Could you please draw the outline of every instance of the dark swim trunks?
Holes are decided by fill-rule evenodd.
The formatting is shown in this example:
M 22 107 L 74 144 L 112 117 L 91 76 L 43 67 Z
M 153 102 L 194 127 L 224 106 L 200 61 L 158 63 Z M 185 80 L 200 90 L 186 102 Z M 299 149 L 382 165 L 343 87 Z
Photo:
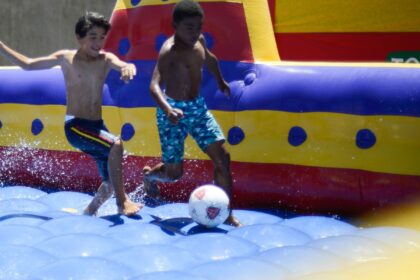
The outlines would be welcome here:
M 225 141 L 225 138 L 220 127 L 211 113 L 207 108 L 203 97 L 199 97 L 191 101 L 179 101 L 166 97 L 167 101 L 174 108 L 182 109 L 184 115 L 180 120 L 178 124 L 171 123 L 164 112 L 158 107 L 157 114 L 157 120 L 160 139 L 162 152 L 162 161 L 165 163 L 178 163 L 182 162 L 184 155 L 184 141 L 189 133 L 197 143 L 203 152 L 211 144 L 218 141 Z
M 95 121 L 67 116 L 66 115 L 65 128 L 65 132 L 67 139 L 72 146 L 88 154 L 94 158 L 96 162 L 103 181 L 109 181 L 108 164 L 108 158 L 111 147 L 119 138 L 110 133 L 104 124 L 103 120 L 95 120 Z

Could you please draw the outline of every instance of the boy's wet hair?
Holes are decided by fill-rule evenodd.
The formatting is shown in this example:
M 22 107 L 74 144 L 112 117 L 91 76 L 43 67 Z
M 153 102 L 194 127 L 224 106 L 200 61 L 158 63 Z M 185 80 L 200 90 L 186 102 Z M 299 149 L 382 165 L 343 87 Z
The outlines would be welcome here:
M 199 17 L 204 18 L 204 13 L 202 7 L 197 3 L 191 0 L 182 0 L 175 5 L 173 11 L 173 22 L 178 23 L 183 19 L 188 17 L 192 17 L 199 16 Z
M 81 38 L 85 37 L 88 31 L 93 27 L 99 27 L 104 29 L 106 34 L 109 30 L 110 30 L 111 26 L 110 22 L 102 15 L 96 12 L 86 12 L 84 16 L 80 17 L 78 21 L 75 26 L 75 33 Z

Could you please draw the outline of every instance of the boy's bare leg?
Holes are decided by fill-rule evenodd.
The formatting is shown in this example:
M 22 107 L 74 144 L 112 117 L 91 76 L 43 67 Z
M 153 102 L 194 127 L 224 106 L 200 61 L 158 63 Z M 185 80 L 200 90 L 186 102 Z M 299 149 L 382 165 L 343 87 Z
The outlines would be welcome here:
M 213 162 L 214 166 L 214 181 L 216 185 L 224 189 L 230 199 L 232 204 L 232 179 L 230 167 L 230 155 L 224 146 L 223 142 L 216 142 L 211 144 L 207 147 L 206 152 Z M 226 224 L 238 227 L 242 226 L 241 222 L 237 218 L 233 216 L 231 211 L 225 223 Z
M 111 185 L 113 186 L 116 198 L 116 202 L 118 209 L 119 213 L 125 215 L 132 215 L 139 211 L 144 205 L 134 203 L 129 199 L 124 190 L 122 176 L 122 167 L 123 149 L 121 141 L 116 141 L 111 149 L 108 160 L 108 166 Z
M 94 197 L 87 207 L 85 208 L 84 213 L 86 215 L 96 215 L 99 208 L 101 207 L 103 203 L 111 197 L 113 193 L 113 191 L 109 183 L 104 181 L 105 182 L 102 182 L 96 193 Z
M 228 225 L 230 225 L 236 227 L 241 227 L 244 225 L 234 216 L 233 215 L 231 210 L 230 214 L 224 223 Z
M 159 182 L 174 182 L 182 177 L 183 171 L 183 163 L 160 163 L 152 168 L 146 165 L 143 169 L 144 178 L 143 176 L 144 188 L 147 195 L 152 198 L 160 198 L 160 192 L 159 188 L 157 184 Z
M 164 168 L 162 163 L 159 164 L 153 168 L 149 166 L 145 166 L 143 169 L 143 176 L 144 190 L 149 197 L 154 198 L 159 198 L 160 194 L 160 192 L 159 188 L 157 184 L 157 181 L 152 179 L 152 175 L 155 173 L 161 173 L 160 170 Z

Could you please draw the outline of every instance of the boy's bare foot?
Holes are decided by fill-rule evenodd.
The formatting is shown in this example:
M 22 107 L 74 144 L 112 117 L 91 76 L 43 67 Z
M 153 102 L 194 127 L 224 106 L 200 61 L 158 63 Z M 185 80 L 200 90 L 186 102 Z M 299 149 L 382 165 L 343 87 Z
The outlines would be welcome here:
M 144 189 L 147 195 L 148 196 L 152 198 L 159 198 L 160 194 L 160 191 L 156 181 L 151 180 L 148 176 L 151 170 L 152 169 L 148 166 L 145 166 L 143 169 L 144 178 L 143 176 Z
M 118 203 L 118 213 L 123 215 L 130 216 L 135 214 L 142 209 L 144 205 L 135 203 L 128 199 L 127 199 L 122 203 L 124 204 L 120 205 Z
M 238 219 L 231 214 L 231 215 L 226 219 L 225 224 L 230 225 L 236 227 L 242 227 L 243 225 Z
M 96 216 L 97 214 L 98 208 L 90 206 L 92 205 L 90 204 L 84 209 L 83 214 L 83 215 L 92 216 Z

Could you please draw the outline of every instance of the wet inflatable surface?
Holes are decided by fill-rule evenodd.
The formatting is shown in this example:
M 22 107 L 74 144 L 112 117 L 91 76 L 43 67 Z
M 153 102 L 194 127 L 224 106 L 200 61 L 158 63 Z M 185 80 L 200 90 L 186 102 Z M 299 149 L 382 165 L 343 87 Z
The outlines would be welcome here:
M 234 210 L 234 214 L 245 224 L 242 228 L 235 228 L 225 225 L 210 229 L 203 228 L 192 221 L 188 214 L 188 203 L 162 204 L 158 206 L 147 206 L 134 217 L 118 216 L 114 198 L 110 200 L 99 210 L 98 217 L 80 215 L 92 198 L 89 194 L 66 191 L 48 193 L 34 188 L 19 186 L 0 188 L 0 279 L 228 279 L 263 279 L 337 279 L 337 273 L 351 269 L 352 273 L 366 274 L 362 267 L 388 267 L 403 256 L 410 260 L 419 260 L 420 233 L 413 229 L 398 227 L 380 227 L 362 228 L 337 218 L 322 216 L 306 216 L 284 217 L 263 212 L 244 210 Z

